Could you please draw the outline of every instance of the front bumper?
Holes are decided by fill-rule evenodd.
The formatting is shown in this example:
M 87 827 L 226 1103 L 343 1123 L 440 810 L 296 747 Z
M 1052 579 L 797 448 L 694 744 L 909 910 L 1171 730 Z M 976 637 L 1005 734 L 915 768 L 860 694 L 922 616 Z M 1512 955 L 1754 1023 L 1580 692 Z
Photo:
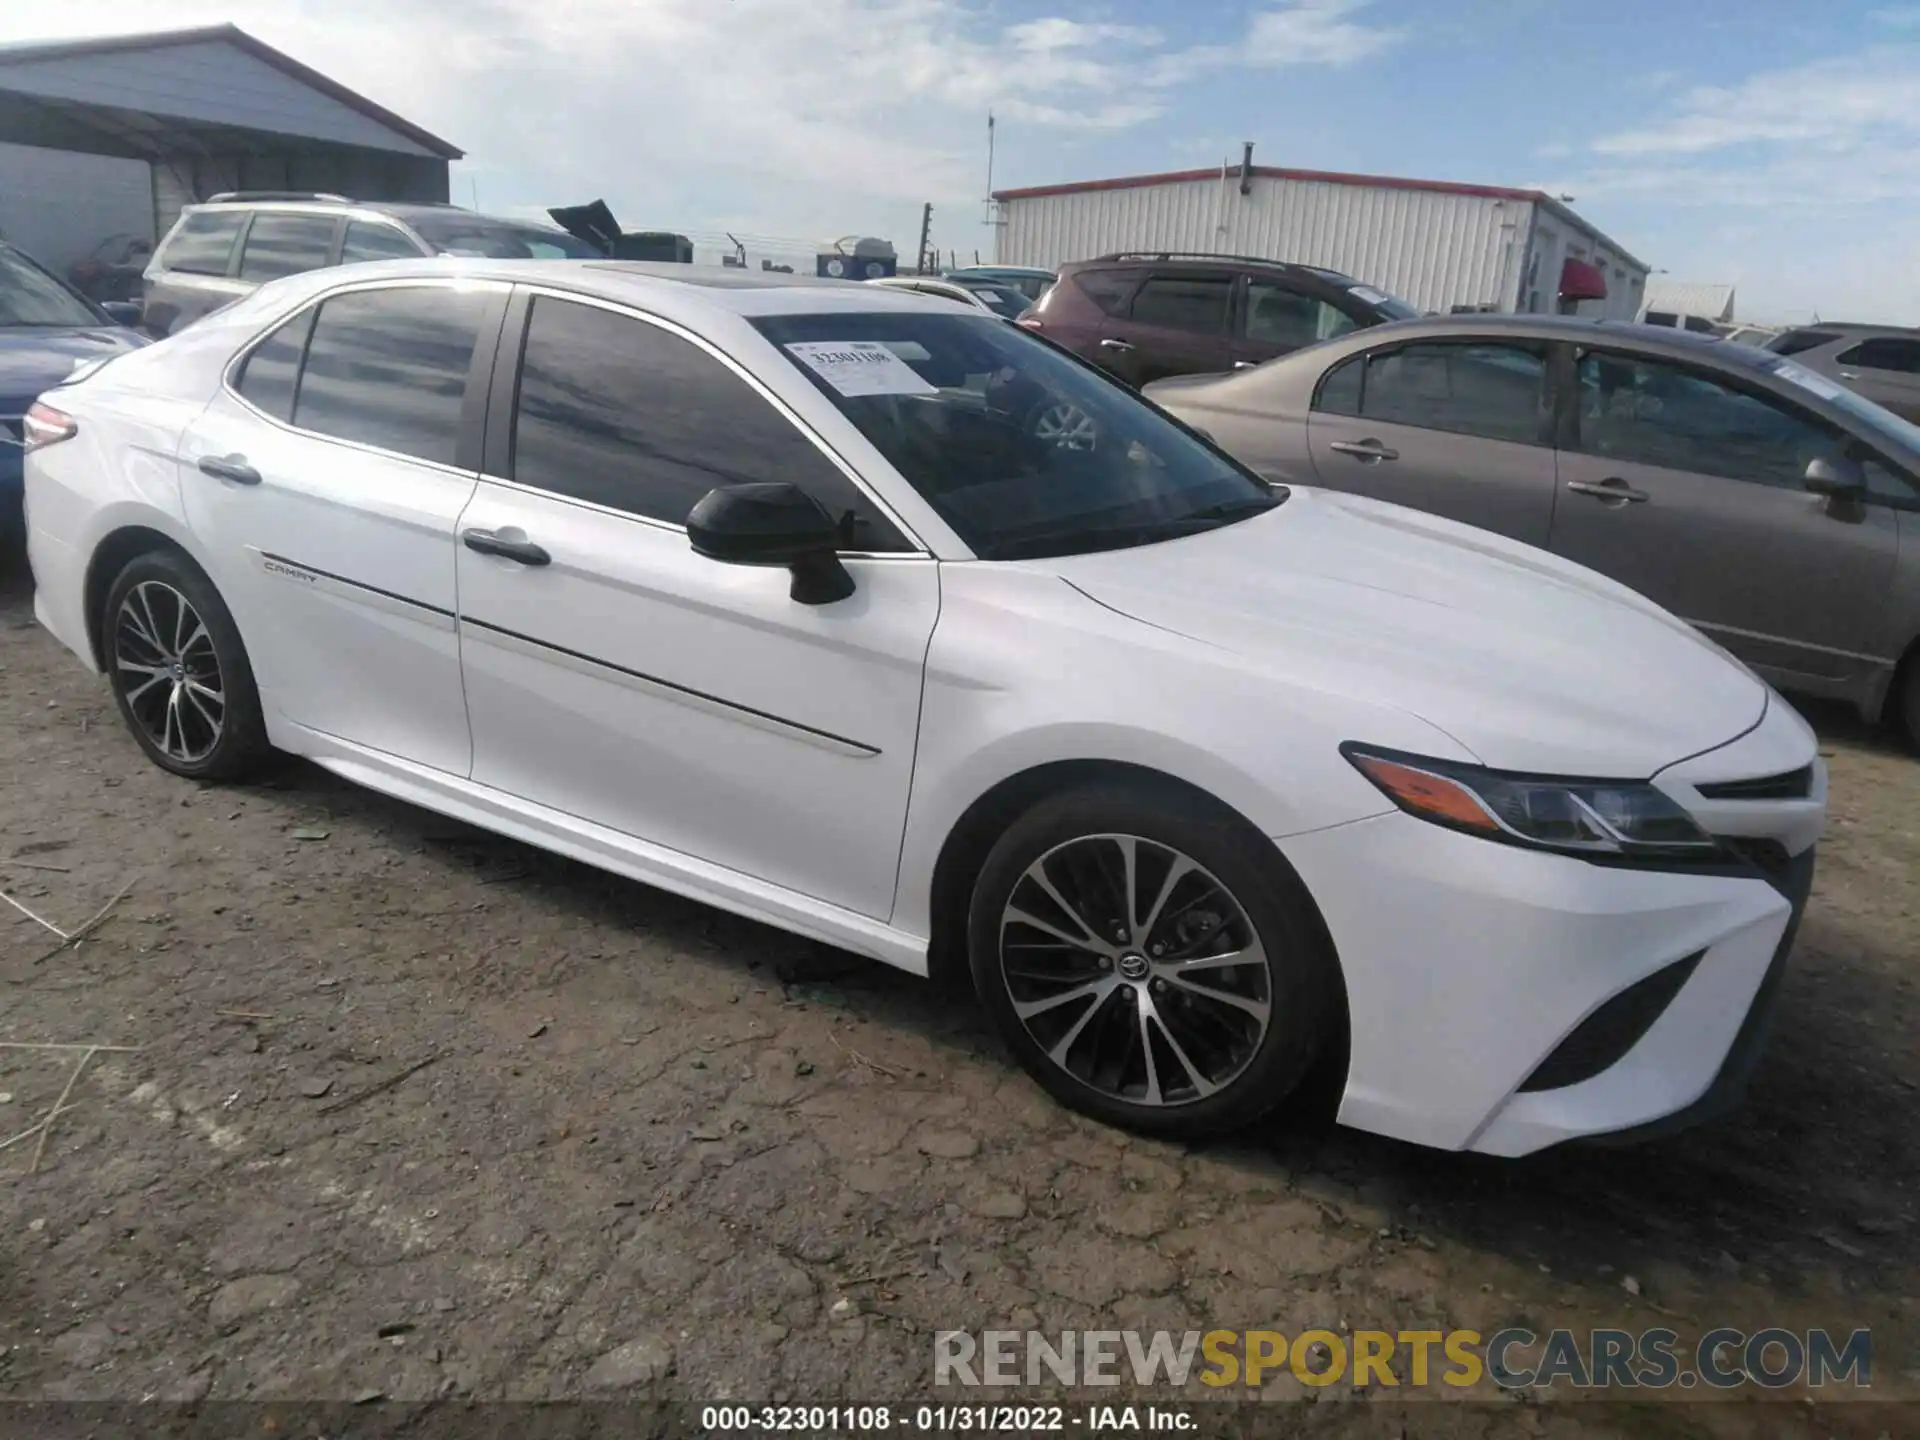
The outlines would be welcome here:
M 1713 817 L 1713 833 L 1737 835 L 1748 862 L 1680 871 L 1610 866 L 1461 835 L 1397 812 L 1277 842 L 1318 903 L 1344 968 L 1351 1026 L 1350 1063 L 1339 1119 L 1348 1125 L 1431 1146 L 1514 1157 L 1580 1137 L 1640 1138 L 1717 1114 L 1737 1100 L 1765 1042 L 1775 996 L 1810 886 L 1827 782 L 1804 725 L 1786 709 L 1734 744 L 1663 773 L 1656 782 L 1677 796 L 1702 782 L 1774 774 L 1811 761 L 1812 779 L 1806 797 L 1755 802 Z M 1621 1023 L 1636 994 L 1655 998 Z

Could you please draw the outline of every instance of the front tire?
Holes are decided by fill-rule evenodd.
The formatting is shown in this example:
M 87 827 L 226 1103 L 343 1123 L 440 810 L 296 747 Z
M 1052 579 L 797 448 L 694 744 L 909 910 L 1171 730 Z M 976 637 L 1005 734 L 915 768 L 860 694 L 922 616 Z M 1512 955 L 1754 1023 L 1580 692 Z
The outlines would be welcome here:
M 243 643 L 227 607 L 208 578 L 182 555 L 159 549 L 130 560 L 109 588 L 100 623 L 108 675 L 123 721 L 152 762 L 175 775 L 211 781 L 238 780 L 256 771 L 270 754 L 260 700 Z
M 969 956 L 977 990 L 1022 1067 L 1062 1103 L 1113 1124 L 1156 1135 L 1196 1139 L 1246 1126 L 1277 1107 L 1298 1087 L 1337 1025 L 1339 972 L 1303 889 L 1267 839 L 1243 821 L 1195 796 L 1140 787 L 1101 784 L 1045 799 L 1014 823 L 994 846 L 976 882 L 969 917 Z

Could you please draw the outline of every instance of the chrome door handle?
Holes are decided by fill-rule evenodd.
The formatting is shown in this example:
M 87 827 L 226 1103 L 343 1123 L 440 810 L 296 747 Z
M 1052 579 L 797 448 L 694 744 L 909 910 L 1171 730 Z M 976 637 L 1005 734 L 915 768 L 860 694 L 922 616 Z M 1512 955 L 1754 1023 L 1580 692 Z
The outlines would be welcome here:
M 500 557 L 531 566 L 545 566 L 551 562 L 551 556 L 544 548 L 529 541 L 505 539 L 490 532 L 478 529 L 470 529 L 463 532 L 462 539 L 467 548 L 476 552 Z
M 198 469 L 203 473 L 215 478 L 246 486 L 254 486 L 261 483 L 262 477 L 258 470 L 246 463 L 244 456 L 238 454 L 225 457 L 202 457 L 197 463 Z
M 1375 462 L 1399 459 L 1398 452 L 1388 447 L 1376 439 L 1366 439 L 1358 442 L 1338 441 L 1330 442 L 1329 448 L 1337 452 L 1353 456 L 1367 462 Z
M 1136 346 L 1122 339 L 1106 338 L 1098 342 L 1100 348 L 1122 353 L 1132 352 Z
M 1841 370 L 1839 373 L 1840 378 L 1849 381 L 1857 381 L 1860 377 L 1858 373 Z
M 1233 370 L 1240 370 L 1256 368 L 1256 362 L 1235 361 L 1233 365 Z
M 1610 477 L 1602 482 L 1574 481 L 1568 482 L 1567 488 L 1573 492 L 1589 496 L 1614 505 L 1647 502 L 1651 497 L 1648 493 L 1631 487 L 1623 480 L 1616 477 Z

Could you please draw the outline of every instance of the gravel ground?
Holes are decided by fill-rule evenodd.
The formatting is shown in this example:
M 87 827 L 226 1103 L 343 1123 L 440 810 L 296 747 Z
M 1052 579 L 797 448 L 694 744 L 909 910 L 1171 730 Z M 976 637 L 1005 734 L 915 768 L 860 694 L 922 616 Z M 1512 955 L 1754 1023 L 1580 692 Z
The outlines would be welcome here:
M 41 960 L 54 937 L 0 908 L 0 1040 L 134 1046 L 92 1057 L 32 1174 L 32 1140 L 0 1152 L 0 1396 L 18 1399 L 545 1399 L 601 1395 L 811 1401 L 927 1396 L 935 1329 L 1548 1326 L 1873 1328 L 1875 1395 L 1920 1393 L 1915 964 L 1920 952 L 1920 765 L 1842 715 L 1816 712 L 1833 766 L 1833 822 L 1773 1041 L 1744 1110 L 1719 1124 L 1637 1150 L 1565 1150 L 1514 1163 L 1432 1153 L 1351 1133 L 1292 1125 L 1199 1150 L 1137 1140 L 1068 1116 L 1017 1071 L 973 1010 L 911 978 L 443 820 L 296 764 L 262 787 L 202 789 L 146 765 L 98 683 L 33 625 L 20 556 L 0 567 L 0 887 L 66 928 L 131 888 L 79 949 Z M 1920 1412 L 1788 1393 L 1763 1403 L 1662 1405 L 1657 1434 L 1756 1435 L 1912 1434 Z M 1413 1435 L 1651 1433 L 1592 1404 L 1493 1400 L 1411 1407 Z M 0 1139 L 30 1125 L 70 1081 L 76 1052 L 0 1049 Z M 1311 1392 L 1284 1376 L 1267 1398 L 1312 1398 L 1315 1434 L 1378 1434 L 1393 1393 Z

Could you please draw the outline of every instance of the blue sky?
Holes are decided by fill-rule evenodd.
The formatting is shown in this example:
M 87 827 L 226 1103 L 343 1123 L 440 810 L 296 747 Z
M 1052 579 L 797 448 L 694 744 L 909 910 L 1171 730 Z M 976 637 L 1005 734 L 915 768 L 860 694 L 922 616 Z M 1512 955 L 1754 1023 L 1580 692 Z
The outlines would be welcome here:
M 8 25 L 14 35 L 96 33 L 229 19 L 466 148 L 454 198 L 523 213 L 603 194 L 630 228 L 675 228 L 704 241 L 733 230 L 757 253 L 794 252 L 836 233 L 878 233 L 911 254 L 922 200 L 934 201 L 936 242 L 965 255 L 984 243 L 985 113 L 998 116 L 997 185 L 1014 186 L 1213 165 L 1251 139 L 1263 163 L 1548 188 L 1647 262 L 1683 279 L 1736 282 L 1742 319 L 1920 319 L 1920 0 L 1188 0 L 448 0 L 66 0 Z

